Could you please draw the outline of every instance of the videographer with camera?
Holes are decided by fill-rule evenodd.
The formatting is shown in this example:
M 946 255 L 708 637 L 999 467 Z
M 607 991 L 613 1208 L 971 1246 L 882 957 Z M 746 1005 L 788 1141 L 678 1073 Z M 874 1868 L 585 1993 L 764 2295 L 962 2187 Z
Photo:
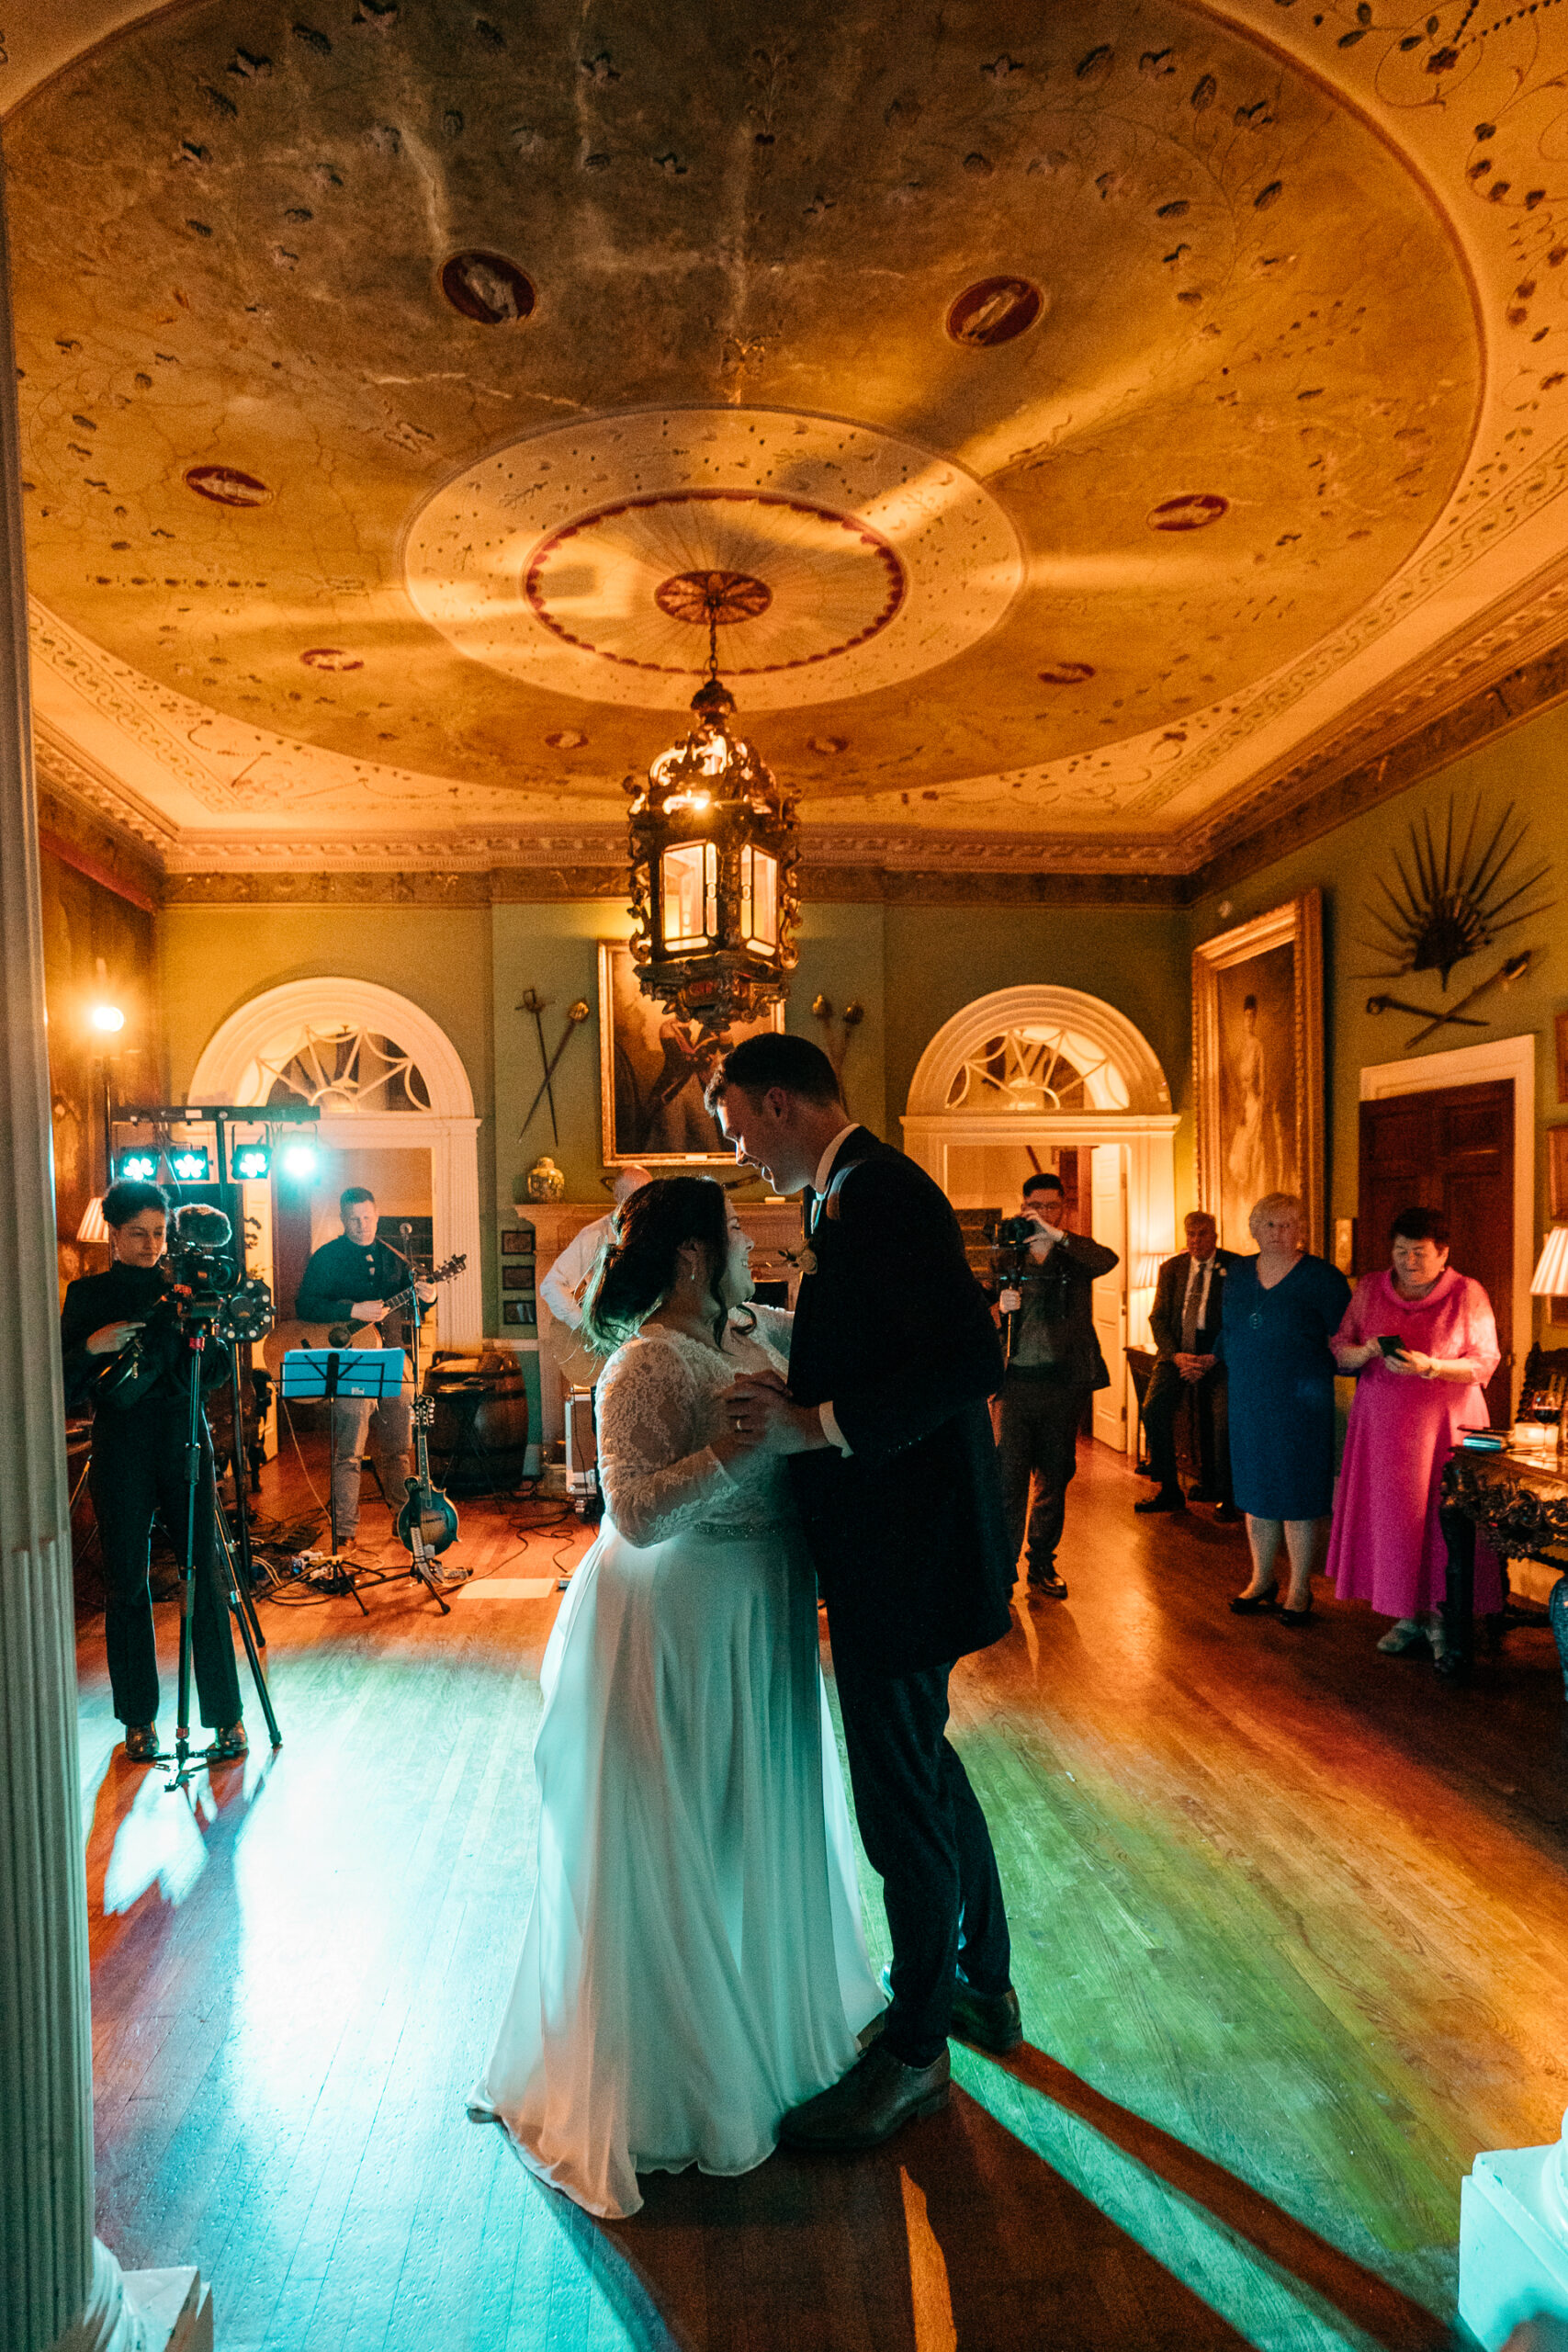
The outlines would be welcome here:
M 199 1360 L 204 1390 L 227 1377 L 228 1357 L 222 1347 L 207 1346 L 197 1360 L 184 1326 L 175 1269 L 164 1260 L 169 1212 L 164 1191 L 151 1182 L 113 1183 L 102 1201 L 113 1261 L 109 1270 L 69 1283 L 61 1319 L 66 1401 L 95 1401 L 88 1484 L 100 1534 L 106 1588 L 106 1643 L 115 1714 L 126 1726 L 125 1754 L 133 1762 L 157 1761 L 159 1683 L 149 1581 L 151 1530 L 159 1513 L 183 1566 L 189 1498 L 186 1472 L 192 1364 Z M 219 1762 L 243 1758 L 247 1748 L 229 1613 L 214 1565 L 214 1466 L 210 1440 L 202 1419 L 196 1500 L 192 1645 L 201 1720 L 216 1736 L 209 1756 Z
M 1039 1173 L 1024 1182 L 1018 1216 L 998 1224 L 992 1238 L 992 1292 L 1002 1313 L 1008 1372 L 996 1404 L 996 1430 L 1010 1540 L 1015 1562 L 1027 1539 L 1029 1591 L 1044 1598 L 1066 1599 L 1068 1589 L 1055 1565 L 1064 1525 L 1066 1491 L 1077 1470 L 1077 1432 L 1091 1394 L 1111 1383 L 1092 1322 L 1091 1284 L 1118 1265 L 1118 1254 L 1101 1243 L 1066 1229 L 1065 1187 L 1055 1174 Z

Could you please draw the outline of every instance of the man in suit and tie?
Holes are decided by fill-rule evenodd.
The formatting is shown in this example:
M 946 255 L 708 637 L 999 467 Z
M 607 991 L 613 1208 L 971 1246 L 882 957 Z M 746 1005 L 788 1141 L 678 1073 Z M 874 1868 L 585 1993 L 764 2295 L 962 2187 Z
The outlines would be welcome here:
M 946 2102 L 949 2032 L 1001 2053 L 1022 2039 L 1000 1883 L 985 1817 L 945 1733 L 951 1666 L 1009 1631 L 1013 1576 L 987 1402 L 1003 1378 L 998 1340 L 948 1200 L 915 1163 L 848 1117 L 829 1057 L 809 1040 L 767 1032 L 741 1042 L 718 1065 L 706 1098 L 742 1163 L 763 1170 L 776 1191 L 804 1193 L 807 1234 L 786 1387 L 760 1378 L 739 1384 L 765 1401 L 774 1447 L 790 1454 L 802 1521 L 826 1604 L 857 1816 L 868 1855 L 882 1878 L 893 1950 L 884 2031 L 840 2082 L 785 2117 L 781 2137 L 797 2149 L 839 2150 L 871 2146 Z
M 1141 1514 L 1185 1510 L 1187 1499 L 1179 1484 L 1175 1442 L 1175 1417 L 1188 1397 L 1196 1419 L 1201 1481 L 1191 1498 L 1217 1503 L 1216 1519 L 1226 1523 L 1239 1520 L 1232 1491 L 1224 1366 L 1215 1358 L 1214 1342 L 1221 1327 L 1225 1277 L 1238 1260 L 1236 1253 L 1218 1249 L 1216 1221 L 1207 1212 L 1194 1211 L 1185 1218 L 1185 1250 L 1162 1264 L 1149 1319 L 1158 1355 L 1143 1404 L 1143 1420 L 1157 1490 L 1134 1508 Z

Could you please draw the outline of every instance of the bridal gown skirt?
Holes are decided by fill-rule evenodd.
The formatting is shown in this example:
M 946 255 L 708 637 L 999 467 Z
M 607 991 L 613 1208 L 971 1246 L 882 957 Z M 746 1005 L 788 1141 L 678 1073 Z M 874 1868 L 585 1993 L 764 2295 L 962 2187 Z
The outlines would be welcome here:
M 545 1704 L 535 1752 L 540 1803 L 537 1872 L 513 1987 L 470 2111 L 503 2120 L 526 2165 L 593 2214 L 619 2218 L 639 2210 L 638 2171 L 700 2169 L 729 2177 L 757 2166 L 773 2152 L 783 2113 L 838 2078 L 856 2057 L 856 2034 L 883 2006 L 864 1952 L 849 1816 L 818 1664 L 815 1577 L 794 1532 L 714 1542 L 690 1532 L 639 1549 L 608 1523 L 570 1584 L 541 1670 Z

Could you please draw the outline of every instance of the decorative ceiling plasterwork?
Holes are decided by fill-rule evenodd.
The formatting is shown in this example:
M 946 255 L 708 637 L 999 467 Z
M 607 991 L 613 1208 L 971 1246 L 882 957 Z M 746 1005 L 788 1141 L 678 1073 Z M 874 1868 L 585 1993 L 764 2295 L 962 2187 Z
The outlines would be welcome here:
M 962 468 L 863 426 L 764 409 L 678 408 L 559 426 L 496 453 L 434 493 L 412 522 L 403 554 L 411 601 L 462 652 L 514 681 L 593 702 L 671 709 L 685 706 L 706 664 L 706 620 L 672 618 L 659 593 L 678 574 L 726 569 L 752 578 L 768 593 L 760 612 L 717 630 L 719 662 L 748 712 L 841 701 L 907 683 L 976 646 L 1000 623 L 1024 581 L 1022 552 L 1006 513 Z
M 735 28 L 602 6 L 587 42 L 577 10 L 495 0 L 482 39 L 457 0 L 413 11 L 225 0 L 160 10 L 94 54 L 61 55 L 58 9 L 18 0 L 3 62 L 42 773 L 171 871 L 304 865 L 592 871 L 615 843 L 622 774 L 647 760 L 649 713 L 684 699 L 681 576 L 722 568 L 755 583 L 724 645 L 771 762 L 798 784 L 814 866 L 1191 876 L 1351 773 L 1371 792 L 1380 753 L 1450 710 L 1471 729 L 1494 679 L 1551 697 L 1568 537 L 1568 10 L 1378 19 L 1373 6 L 1258 0 L 1201 14 L 1167 0 L 1089 0 L 1066 23 L 1015 4 L 944 10 L 941 32 L 882 8 L 744 6 Z M 79 0 L 77 42 L 148 12 Z

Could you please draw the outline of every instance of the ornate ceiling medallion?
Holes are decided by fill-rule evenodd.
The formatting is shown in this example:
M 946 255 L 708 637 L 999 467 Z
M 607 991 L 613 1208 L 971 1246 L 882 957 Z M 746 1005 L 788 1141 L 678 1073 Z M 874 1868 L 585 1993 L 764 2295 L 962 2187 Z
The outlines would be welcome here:
M 669 616 L 688 624 L 707 628 L 710 623 L 729 627 L 757 617 L 768 609 L 773 598 L 765 582 L 743 573 L 717 571 L 683 572 L 667 579 L 654 592 L 656 605 Z
M 868 426 L 788 410 L 703 407 L 625 413 L 542 431 L 481 460 L 435 492 L 413 518 L 405 541 L 405 579 L 414 606 L 458 650 L 520 685 L 594 703 L 682 707 L 704 665 L 692 634 L 706 618 L 704 583 L 716 574 L 733 582 L 716 615 L 719 669 L 743 687 L 748 707 L 784 709 L 897 687 L 962 655 L 998 626 L 1025 581 L 1021 549 L 1008 513 L 962 466 Z
M 524 580 L 525 594 L 538 621 L 565 641 L 613 663 L 687 677 L 703 674 L 705 665 L 689 642 L 690 626 L 728 630 L 772 616 L 767 634 L 750 631 L 745 647 L 725 648 L 722 665 L 733 675 L 750 677 L 831 660 L 876 636 L 897 616 L 907 592 L 904 571 L 888 541 L 857 516 L 762 491 L 694 488 L 608 505 L 553 533 L 534 550 Z M 667 560 L 695 549 L 710 560 L 656 579 Z

